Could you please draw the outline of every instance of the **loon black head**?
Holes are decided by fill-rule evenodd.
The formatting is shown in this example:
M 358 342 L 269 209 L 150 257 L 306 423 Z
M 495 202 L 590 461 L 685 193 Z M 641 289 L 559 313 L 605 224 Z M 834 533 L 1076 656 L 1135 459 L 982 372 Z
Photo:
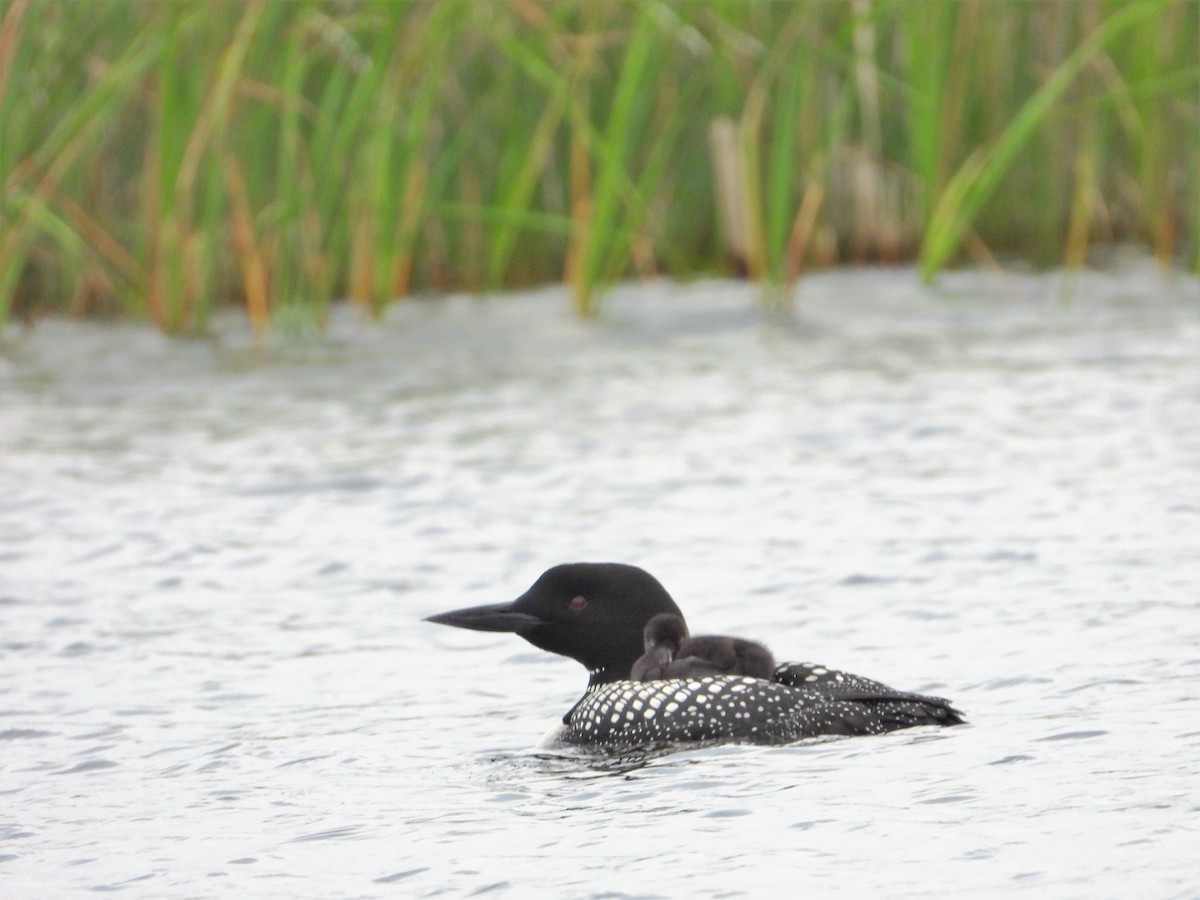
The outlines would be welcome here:
M 596 685 L 629 678 L 632 665 L 643 653 L 644 631 L 648 621 L 660 613 L 671 613 L 683 621 L 681 612 L 663 586 L 647 572 L 635 566 L 613 563 L 574 563 L 555 566 L 543 573 L 523 595 L 513 602 L 468 608 L 427 617 L 427 621 L 475 630 L 514 632 L 539 648 L 573 658 L 583 664 L 591 674 L 590 684 Z

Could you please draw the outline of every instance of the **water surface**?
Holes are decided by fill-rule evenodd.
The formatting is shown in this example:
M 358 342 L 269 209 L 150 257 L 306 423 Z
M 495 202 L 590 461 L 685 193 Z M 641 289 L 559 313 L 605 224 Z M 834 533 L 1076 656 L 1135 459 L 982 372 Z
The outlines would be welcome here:
M 239 322 L 219 322 L 211 340 L 174 342 L 138 326 L 52 322 L 7 329 L 0 353 L 0 892 L 8 898 L 122 890 L 134 896 L 759 896 L 794 892 L 863 895 L 1197 896 L 1200 765 L 1200 286 L 1140 263 L 1082 277 L 957 274 L 923 290 L 908 270 L 845 271 L 807 279 L 793 322 L 761 315 L 752 288 L 720 282 L 617 290 L 598 323 L 570 319 L 562 293 L 402 304 L 379 326 L 340 311 L 326 337 L 292 338 L 255 350 Z M 583 668 L 506 636 L 453 631 L 419 621 L 435 611 L 514 598 L 549 564 L 579 559 L 632 561 L 656 573 L 699 629 L 763 638 L 781 659 L 811 659 L 957 701 L 971 725 L 772 748 L 725 747 L 600 763 L 534 749 L 586 683 Z

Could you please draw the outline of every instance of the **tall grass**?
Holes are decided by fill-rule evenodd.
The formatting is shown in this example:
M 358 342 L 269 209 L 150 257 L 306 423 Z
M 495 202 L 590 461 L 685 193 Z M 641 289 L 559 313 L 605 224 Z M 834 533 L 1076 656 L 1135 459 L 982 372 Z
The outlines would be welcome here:
M 761 282 L 776 301 L 809 265 L 915 258 L 926 278 L 958 260 L 1017 253 L 1041 263 L 1080 265 L 1096 242 L 1140 241 L 1165 263 L 1200 269 L 1200 7 L 1192 0 L 1089 0 L 1008 4 L 971 0 L 783 2 L 630 0 L 379 0 L 222 3 L 140 0 L 6 0 L 0 9 L 0 317 L 46 311 L 144 316 L 169 332 L 201 332 L 215 307 L 242 303 L 255 330 L 277 321 L 320 322 L 332 298 L 344 297 L 375 312 L 412 291 L 487 290 L 565 280 L 579 314 L 594 313 L 599 289 L 619 278 L 737 272 Z

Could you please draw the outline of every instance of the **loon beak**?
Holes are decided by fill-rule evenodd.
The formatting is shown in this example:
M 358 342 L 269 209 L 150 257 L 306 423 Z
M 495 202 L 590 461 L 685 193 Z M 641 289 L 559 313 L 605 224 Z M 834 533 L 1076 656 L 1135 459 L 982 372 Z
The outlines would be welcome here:
M 524 633 L 537 626 L 546 624 L 543 620 L 535 616 L 513 610 L 513 603 L 500 603 L 467 608 L 438 614 L 427 617 L 425 621 L 478 631 Z

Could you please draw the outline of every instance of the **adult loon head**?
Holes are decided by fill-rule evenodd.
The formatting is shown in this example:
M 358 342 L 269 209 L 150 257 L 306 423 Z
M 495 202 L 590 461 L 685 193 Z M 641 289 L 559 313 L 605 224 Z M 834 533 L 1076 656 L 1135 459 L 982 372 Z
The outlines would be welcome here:
M 547 569 L 516 601 L 467 608 L 427 617 L 427 621 L 480 631 L 514 632 L 539 648 L 577 660 L 590 671 L 590 687 L 630 678 L 633 665 L 644 652 L 644 630 L 648 621 L 659 613 L 669 613 L 683 621 L 682 612 L 659 581 L 639 567 L 616 563 L 568 563 Z

